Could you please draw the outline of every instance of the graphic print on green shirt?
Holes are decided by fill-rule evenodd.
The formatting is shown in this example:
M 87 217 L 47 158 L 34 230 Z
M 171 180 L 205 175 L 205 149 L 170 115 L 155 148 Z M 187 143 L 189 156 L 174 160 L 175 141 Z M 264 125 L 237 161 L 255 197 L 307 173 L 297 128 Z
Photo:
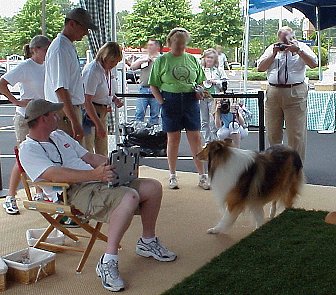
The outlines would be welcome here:
M 180 56 L 175 56 L 170 52 L 161 56 L 154 62 L 149 80 L 150 85 L 158 87 L 160 90 L 175 93 L 183 93 L 194 92 L 193 87 L 197 85 L 202 83 L 206 78 L 203 70 L 201 66 L 195 57 L 190 54 L 186 53 Z

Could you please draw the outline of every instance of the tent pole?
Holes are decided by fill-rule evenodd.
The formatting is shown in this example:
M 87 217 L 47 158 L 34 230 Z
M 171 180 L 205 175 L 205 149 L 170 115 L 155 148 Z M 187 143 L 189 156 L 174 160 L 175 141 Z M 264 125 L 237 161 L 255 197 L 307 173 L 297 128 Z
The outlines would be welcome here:
M 116 23 L 116 15 L 115 0 L 110 0 L 110 8 L 111 26 L 111 38 L 113 42 L 117 42 L 117 38 Z
M 318 50 L 318 57 L 319 75 L 319 79 L 321 82 L 322 78 L 322 74 L 321 55 L 321 38 L 320 21 L 320 7 L 318 6 L 316 6 L 316 28 L 317 32 Z
M 250 22 L 249 15 L 249 0 L 246 0 L 245 17 L 245 35 L 244 54 L 244 91 L 246 94 L 247 90 L 248 67 L 249 53 L 249 27 Z

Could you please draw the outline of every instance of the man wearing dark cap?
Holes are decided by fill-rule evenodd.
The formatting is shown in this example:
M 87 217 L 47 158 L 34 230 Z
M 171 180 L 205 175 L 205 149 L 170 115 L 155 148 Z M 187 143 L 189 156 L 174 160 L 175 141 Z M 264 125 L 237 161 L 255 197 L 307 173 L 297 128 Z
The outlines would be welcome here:
M 80 142 L 83 137 L 82 118 L 81 109 L 84 102 L 84 93 L 82 77 L 77 53 L 73 42 L 82 40 L 83 37 L 88 34 L 89 29 L 94 30 L 98 29 L 94 24 L 89 14 L 85 9 L 79 8 L 75 8 L 66 15 L 64 27 L 63 31 L 53 40 L 47 52 L 45 63 L 45 81 L 44 90 L 46 100 L 53 102 L 60 102 L 64 103 L 64 109 L 59 114 L 61 119 L 58 127 Z
M 111 291 L 119 291 L 124 289 L 124 283 L 119 274 L 118 267 L 118 247 L 123 236 L 130 224 L 135 211 L 139 210 L 141 217 L 143 229 L 142 237 L 138 241 L 136 247 L 136 254 L 145 257 L 152 257 L 157 260 L 166 262 L 176 260 L 176 255 L 161 244 L 155 233 L 155 227 L 162 199 L 162 185 L 154 179 L 137 179 L 131 182 L 129 187 L 123 186 L 109 188 L 107 183 L 113 180 L 115 175 L 113 167 L 107 164 L 107 158 L 101 155 L 89 153 L 75 140 L 61 130 L 57 130 L 58 120 L 58 113 L 63 107 L 63 103 L 53 103 L 43 100 L 33 100 L 26 107 L 26 118 L 29 128 L 29 134 L 20 147 L 19 156 L 22 166 L 29 177 L 32 181 L 43 180 L 55 182 L 66 182 L 71 184 L 68 193 L 69 203 L 82 213 L 86 219 L 94 219 L 98 221 L 108 223 L 108 239 L 106 251 L 97 264 L 96 273 L 101 278 L 103 287 Z M 44 193 L 52 200 L 56 202 L 61 191 L 44 187 Z

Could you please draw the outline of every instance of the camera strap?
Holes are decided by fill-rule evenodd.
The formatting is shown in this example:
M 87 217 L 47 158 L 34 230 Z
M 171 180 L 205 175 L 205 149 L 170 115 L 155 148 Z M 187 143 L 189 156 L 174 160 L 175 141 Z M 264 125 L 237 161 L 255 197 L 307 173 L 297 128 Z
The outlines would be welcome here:
M 280 78 L 280 59 L 278 59 L 278 64 L 277 62 L 278 70 L 278 84 L 287 84 L 289 75 L 288 70 L 288 58 L 287 53 L 286 51 L 285 64 L 285 70 L 284 68 L 285 79 L 284 83 L 281 83 Z

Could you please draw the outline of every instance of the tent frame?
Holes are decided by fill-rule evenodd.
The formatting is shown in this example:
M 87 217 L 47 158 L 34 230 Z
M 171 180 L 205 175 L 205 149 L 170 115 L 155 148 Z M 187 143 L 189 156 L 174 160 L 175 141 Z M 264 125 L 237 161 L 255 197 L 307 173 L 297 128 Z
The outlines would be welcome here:
M 246 0 L 245 5 L 246 5 L 245 14 L 246 12 L 245 19 L 245 35 L 244 56 L 244 92 L 247 92 L 247 83 L 248 69 L 249 47 L 249 29 L 250 31 L 249 24 L 249 20 L 250 16 L 249 11 L 249 0 Z M 316 6 L 314 5 L 316 8 L 316 30 L 317 34 L 318 50 L 318 56 L 319 78 L 320 82 L 322 79 L 322 69 L 321 62 L 322 58 L 321 43 L 321 39 L 320 18 L 320 6 Z M 299 0 L 295 2 L 299 2 L 302 0 Z

